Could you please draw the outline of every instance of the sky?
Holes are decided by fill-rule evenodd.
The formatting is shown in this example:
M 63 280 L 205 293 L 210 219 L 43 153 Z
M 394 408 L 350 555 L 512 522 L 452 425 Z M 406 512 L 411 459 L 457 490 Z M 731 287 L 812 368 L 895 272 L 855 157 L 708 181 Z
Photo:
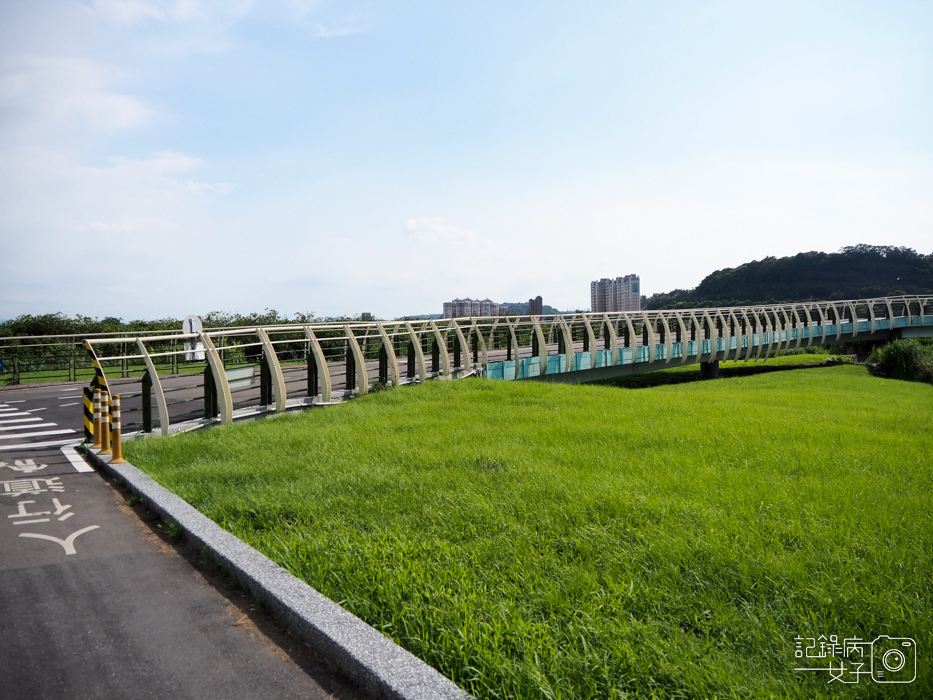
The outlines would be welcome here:
M 443 302 L 459 296 L 518 302 L 538 295 L 558 309 L 587 309 L 590 280 L 638 273 L 645 294 L 693 287 L 713 271 L 758 259 L 865 243 L 933 249 L 933 2 L 728 1 L 448 2 L 285 0 L 6 0 L 0 4 L 0 319 L 41 313 L 148 319 L 227 311 L 339 316 L 370 312 L 381 318 L 441 312 Z

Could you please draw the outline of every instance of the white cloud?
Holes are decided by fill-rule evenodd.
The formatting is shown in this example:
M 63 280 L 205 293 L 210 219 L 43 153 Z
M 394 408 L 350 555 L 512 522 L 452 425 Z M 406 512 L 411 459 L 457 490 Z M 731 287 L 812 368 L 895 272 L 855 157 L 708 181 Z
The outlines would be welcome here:
M 4 61 L 0 69 L 0 109 L 13 117 L 2 120 L 9 126 L 11 121 L 18 127 L 34 132 L 38 129 L 47 128 L 71 130 L 87 127 L 100 131 L 114 131 L 145 125 L 151 118 L 151 110 L 140 100 L 129 95 L 117 93 L 108 87 L 113 78 L 113 71 L 93 61 L 74 58 L 21 56 Z
M 320 24 L 317 25 L 317 37 L 322 38 L 338 38 L 363 33 L 365 30 L 361 27 L 351 23 L 351 24 L 329 29 Z
M 122 24 L 133 24 L 153 20 L 163 23 L 181 23 L 206 20 L 212 15 L 228 13 L 232 10 L 238 13 L 242 12 L 244 3 L 216 3 L 199 0 L 94 0 L 93 7 L 99 16 L 111 22 Z
M 424 217 L 420 218 L 408 218 L 405 223 L 405 230 L 421 243 L 451 247 L 461 247 L 474 248 L 478 245 L 473 231 L 455 226 L 444 224 L 441 218 Z

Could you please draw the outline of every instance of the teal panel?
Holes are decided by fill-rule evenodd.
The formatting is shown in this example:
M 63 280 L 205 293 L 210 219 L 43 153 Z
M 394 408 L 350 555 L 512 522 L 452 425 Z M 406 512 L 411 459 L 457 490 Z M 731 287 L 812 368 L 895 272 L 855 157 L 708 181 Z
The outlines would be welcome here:
M 486 377 L 490 379 L 503 379 L 503 362 L 496 362 L 494 363 L 489 363 L 486 368 Z

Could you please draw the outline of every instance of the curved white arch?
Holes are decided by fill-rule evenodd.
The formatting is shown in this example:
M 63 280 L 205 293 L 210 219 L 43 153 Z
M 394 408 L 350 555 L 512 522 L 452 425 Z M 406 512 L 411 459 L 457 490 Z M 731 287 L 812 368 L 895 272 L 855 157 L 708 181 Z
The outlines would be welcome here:
M 328 366 L 319 342 L 311 327 L 307 325 L 303 328 L 318 370 L 318 382 L 320 391 L 318 392 L 321 397 L 321 401 L 327 403 L 331 401 L 332 397 L 332 384 Z
M 610 356 L 609 365 L 614 367 L 618 362 L 618 339 L 614 323 L 610 319 L 608 313 L 603 315 L 604 331 L 608 336 L 610 343 Z
M 398 363 L 393 344 L 383 324 L 378 324 L 378 329 L 386 352 L 389 376 L 392 386 L 397 386 L 400 381 Z
M 163 436 L 169 435 L 169 429 L 170 421 L 165 394 L 158 373 L 146 348 L 142 339 L 137 338 L 136 343 L 138 350 L 143 357 L 151 380 L 151 384 L 155 392 L 160 425 L 160 431 Z
M 411 323 L 406 320 L 405 326 L 410 338 L 415 354 L 416 369 L 418 374 L 418 381 L 423 382 L 427 381 L 427 374 L 426 363 L 420 337 L 414 329 Z
M 514 361 L 513 374 L 513 379 L 517 379 L 519 374 L 520 362 L 519 344 L 513 323 L 509 318 L 506 318 L 506 323 L 509 331 L 511 347 L 512 347 L 512 356 Z
M 353 356 L 356 364 L 356 378 L 357 390 L 360 396 L 368 394 L 368 377 L 366 364 L 360 346 L 349 325 L 344 325 L 344 331 Z M 347 390 L 352 391 L 351 387 L 347 386 Z
M 559 316 L 560 329 L 564 342 L 565 367 L 564 371 L 567 372 L 573 371 L 574 363 L 574 347 L 571 333 L 566 321 L 563 316 Z
M 284 378 L 276 352 L 265 329 L 256 327 L 256 333 L 259 338 L 266 355 L 266 360 L 269 366 L 272 382 L 274 405 L 276 411 L 284 411 L 286 406 L 286 390 Z
M 203 332 L 198 334 L 199 339 L 204 345 L 206 358 L 209 364 L 217 393 L 218 407 L 220 414 L 221 423 L 226 424 L 232 423 L 233 402 L 231 393 L 222 361 L 209 335 Z
M 598 354 L 597 350 L 595 334 L 587 314 L 583 314 L 582 318 L 587 336 L 590 356 L 590 367 L 595 369 Z
M 475 333 L 482 359 L 481 363 L 484 373 L 486 368 L 488 365 L 488 355 L 486 343 L 478 324 L 474 321 L 471 327 L 471 335 Z
M 797 341 L 794 345 L 795 350 L 800 347 L 800 343 L 803 339 L 803 322 L 800 318 L 800 314 L 797 313 L 797 306 L 793 306 L 789 308 L 794 315 L 793 327 L 797 332 Z
M 456 369 L 461 372 L 462 372 L 464 368 L 468 368 L 470 364 L 469 358 L 470 354 L 470 349 L 465 337 L 460 326 L 452 319 L 448 325 L 448 331 L 452 328 L 454 329 L 457 337 L 457 342 L 460 343 L 461 353 L 461 367 Z M 463 361 L 465 357 L 467 361 Z
M 537 316 L 532 315 L 531 318 L 533 326 L 533 331 L 538 342 L 540 369 L 540 373 L 543 377 L 547 372 L 548 358 L 547 345 L 545 341 L 544 335 Z
M 440 331 L 436 323 L 432 320 L 429 325 L 434 335 L 438 350 L 441 364 L 440 373 L 443 378 L 447 379 L 451 379 L 450 370 L 450 360 L 446 345 L 446 340 L 444 336 Z

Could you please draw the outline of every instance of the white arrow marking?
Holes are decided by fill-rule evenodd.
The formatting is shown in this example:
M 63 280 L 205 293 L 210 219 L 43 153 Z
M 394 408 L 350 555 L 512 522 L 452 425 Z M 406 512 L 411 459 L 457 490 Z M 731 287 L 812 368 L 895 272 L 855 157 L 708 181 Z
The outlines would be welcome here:
M 73 544 L 77 537 L 88 532 L 99 528 L 99 525 L 92 525 L 72 533 L 69 537 L 64 540 L 43 534 L 29 533 L 20 533 L 19 537 L 42 539 L 55 542 L 62 546 L 66 555 L 70 555 L 77 554 Z

